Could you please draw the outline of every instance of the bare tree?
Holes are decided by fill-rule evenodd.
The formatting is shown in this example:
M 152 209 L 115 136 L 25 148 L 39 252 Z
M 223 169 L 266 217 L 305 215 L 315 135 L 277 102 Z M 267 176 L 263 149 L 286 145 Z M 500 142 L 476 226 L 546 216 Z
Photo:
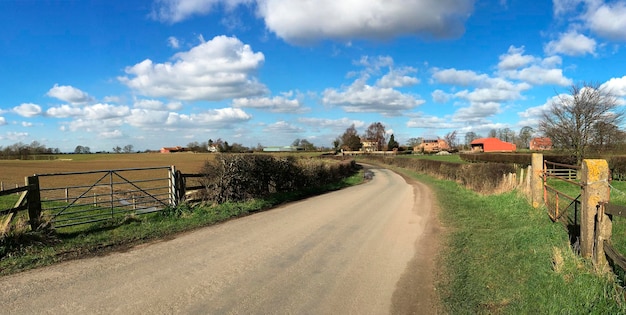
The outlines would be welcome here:
M 518 144 L 519 148 L 529 148 L 530 142 L 531 139 L 534 132 L 533 128 L 529 126 L 525 126 L 520 129 L 520 130 L 518 138 Z
M 626 139 L 626 133 L 619 129 L 618 125 L 610 124 L 602 121 L 594 124 L 593 127 L 592 143 L 591 148 L 597 151 L 610 151 L 618 149 L 625 143 Z
M 465 144 L 468 148 L 469 147 L 472 141 L 476 139 L 481 138 L 481 136 L 472 131 L 465 133 Z
M 406 146 L 412 148 L 420 144 L 421 144 L 422 140 L 422 137 L 420 137 L 414 138 L 416 137 L 408 139 Z
M 497 138 L 498 138 L 503 141 L 508 142 L 514 142 L 515 140 L 515 132 L 509 128 L 502 128 L 497 130 Z
M 306 151 L 313 151 L 317 150 L 314 144 L 309 141 L 305 139 L 302 139 L 300 142 L 300 146 Z
M 376 150 L 381 151 L 384 147 L 386 143 L 386 138 L 385 127 L 381 122 L 371 123 L 366 131 L 365 136 L 366 139 L 376 142 Z
M 450 147 L 450 148 L 454 148 L 456 145 L 457 131 L 455 130 L 453 131 L 448 133 L 444 136 L 444 140 L 447 142 Z
M 128 144 L 123 147 L 123 152 L 126 153 L 131 153 L 133 151 L 133 147 L 134 147 L 132 144 Z
M 341 148 L 347 150 L 352 151 L 356 151 L 360 149 L 362 145 L 356 129 L 354 124 L 352 124 L 341 136 L 340 138 L 341 142 Z
M 571 152 L 576 158 L 579 164 L 586 155 L 587 150 L 592 143 L 594 132 L 594 126 L 600 122 L 617 126 L 621 123 L 624 113 L 618 109 L 618 99 L 609 91 L 596 83 L 585 83 L 573 85 L 568 90 L 569 94 L 561 94 L 557 96 L 557 100 L 553 102 L 548 110 L 544 112 L 542 119 L 539 124 L 539 130 L 552 140 L 554 146 Z

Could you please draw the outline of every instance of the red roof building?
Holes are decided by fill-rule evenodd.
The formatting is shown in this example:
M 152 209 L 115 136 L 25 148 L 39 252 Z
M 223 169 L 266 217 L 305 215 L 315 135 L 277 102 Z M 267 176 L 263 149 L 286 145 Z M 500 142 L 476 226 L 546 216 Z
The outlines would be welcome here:
M 177 147 L 165 147 L 161 148 L 160 152 L 163 153 L 171 153 L 189 151 L 189 150 L 190 149 L 179 146 L 175 146 Z
M 481 152 L 511 152 L 516 151 L 516 145 L 511 143 L 505 142 L 497 138 L 480 138 L 475 140 L 471 142 L 472 151 Z
M 552 142 L 550 138 L 544 137 L 540 137 L 538 138 L 534 138 L 530 141 L 529 145 L 529 149 L 534 151 L 547 150 L 551 150 L 552 148 Z

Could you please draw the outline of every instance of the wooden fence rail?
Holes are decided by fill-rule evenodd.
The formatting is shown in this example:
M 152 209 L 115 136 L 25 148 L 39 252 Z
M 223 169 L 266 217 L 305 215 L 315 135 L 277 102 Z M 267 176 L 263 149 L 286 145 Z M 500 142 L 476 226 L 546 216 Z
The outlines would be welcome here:
M 20 196 L 14 206 L 10 208 L 0 210 L 0 216 L 6 216 L 0 223 L 0 235 L 6 234 L 9 225 L 16 214 L 21 211 L 27 210 L 34 215 L 40 216 L 36 211 L 37 206 L 28 203 L 29 199 L 36 193 L 30 193 L 30 191 L 38 189 L 38 187 L 30 182 L 31 178 L 27 177 L 25 186 L 4 190 L 0 191 L 0 197 L 18 193 Z M 36 229 L 39 221 L 38 219 L 30 219 L 31 228 Z

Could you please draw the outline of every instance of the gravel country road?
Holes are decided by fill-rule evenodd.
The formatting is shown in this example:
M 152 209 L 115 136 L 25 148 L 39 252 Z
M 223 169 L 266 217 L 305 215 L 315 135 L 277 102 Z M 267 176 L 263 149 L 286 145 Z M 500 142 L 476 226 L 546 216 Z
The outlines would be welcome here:
M 372 167 L 375 175 L 370 182 L 202 229 L 180 235 L 172 239 L 138 246 L 128 251 L 67 262 L 0 278 L 0 313 L 5 314 L 270 314 L 432 314 L 438 312 L 434 283 L 438 245 L 439 226 L 431 192 L 425 185 L 408 180 L 388 170 Z

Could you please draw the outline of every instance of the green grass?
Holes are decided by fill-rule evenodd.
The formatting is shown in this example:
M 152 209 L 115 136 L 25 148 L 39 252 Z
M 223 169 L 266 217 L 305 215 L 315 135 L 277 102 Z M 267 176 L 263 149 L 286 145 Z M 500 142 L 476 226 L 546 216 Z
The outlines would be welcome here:
M 613 216 L 613 223 L 612 236 L 611 240 L 614 246 L 622 255 L 626 255 L 626 218 L 615 216 Z M 610 197 L 610 202 L 619 205 L 626 206 L 626 182 L 620 181 L 612 181 L 611 185 L 612 187 Z M 570 196 L 575 197 L 581 193 L 581 188 L 563 181 L 555 179 L 551 179 L 547 182 L 550 186 Z M 573 219 L 573 207 L 568 207 L 566 215 L 571 219 Z M 554 198 L 554 194 L 550 194 L 550 198 Z M 619 281 L 625 281 L 622 277 Z
M 401 158 L 412 158 L 417 159 L 434 160 L 448 162 L 465 164 L 468 162 L 466 162 L 461 159 L 459 154 L 443 155 L 430 155 L 426 154 L 422 155 L 418 154 L 415 154 L 411 155 L 399 155 L 396 157 Z
M 278 194 L 262 199 L 256 199 L 239 203 L 226 203 L 214 206 L 182 207 L 167 209 L 161 212 L 138 216 L 132 215 L 109 221 L 93 224 L 87 227 L 76 227 L 60 229 L 56 231 L 28 232 L 23 220 L 18 228 L 4 238 L 0 238 L 0 276 L 38 267 L 53 264 L 61 261 L 119 250 L 150 241 L 170 237 L 178 233 L 214 224 L 255 212 L 262 211 L 283 203 L 358 184 L 363 181 L 363 170 L 340 182 L 307 191 Z
M 445 241 L 446 249 L 440 256 L 444 277 L 437 286 L 446 312 L 452 314 L 611 314 L 626 313 L 626 306 L 622 289 L 617 286 L 612 275 L 601 276 L 595 273 L 590 263 L 578 257 L 570 250 L 567 233 L 561 224 L 553 223 L 546 214 L 545 209 L 533 209 L 526 200 L 515 192 L 488 196 L 480 195 L 466 189 L 453 182 L 436 180 L 425 176 L 407 173 L 434 188 L 441 210 L 440 216 L 448 235 Z
M 19 199 L 19 195 L 15 194 L 11 194 L 11 195 L 0 196 L 0 210 L 4 210 L 12 208 L 18 200 Z

